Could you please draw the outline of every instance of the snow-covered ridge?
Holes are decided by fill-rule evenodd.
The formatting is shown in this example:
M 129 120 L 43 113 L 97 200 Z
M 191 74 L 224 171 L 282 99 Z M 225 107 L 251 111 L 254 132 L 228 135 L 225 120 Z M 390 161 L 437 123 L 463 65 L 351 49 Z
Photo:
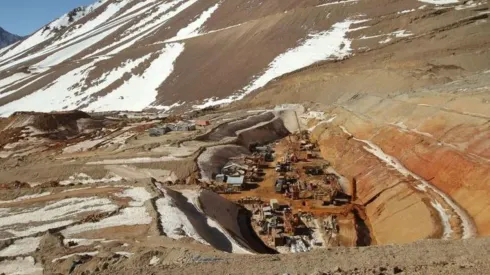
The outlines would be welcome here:
M 195 6 L 200 0 L 178 0 L 164 1 L 150 0 L 134 2 L 133 0 L 104 0 L 61 17 L 48 25 L 45 29 L 63 28 L 65 31 L 45 37 L 41 30 L 32 36 L 29 40 L 7 52 L 0 60 L 0 71 L 10 69 L 27 63 L 29 73 L 12 75 L 5 79 L 0 80 L 0 97 L 10 96 L 20 91 L 31 87 L 63 64 L 82 63 L 75 66 L 49 84 L 44 83 L 42 87 L 36 86 L 36 90 L 21 98 L 0 106 L 0 115 L 7 116 L 18 110 L 47 112 L 55 110 L 82 109 L 89 111 L 104 111 L 125 110 L 140 111 L 146 108 L 155 108 L 167 111 L 184 103 L 178 102 L 164 106 L 157 102 L 163 99 L 157 96 L 162 92 L 162 86 L 174 72 L 175 65 L 185 52 L 184 40 L 207 34 L 202 32 L 206 23 L 226 1 L 215 1 L 203 8 Z M 232 96 L 218 100 L 210 97 L 194 107 L 199 108 L 230 102 L 241 99 L 247 94 L 264 86 L 273 79 L 285 74 L 305 67 L 319 61 L 342 58 L 350 54 L 351 41 L 346 37 L 351 25 L 366 21 L 360 20 L 346 19 L 333 25 L 330 30 L 311 33 L 295 47 L 288 50 L 274 59 L 263 72 L 259 72 L 250 83 Z M 140 42 L 150 37 L 158 30 L 172 28 L 169 21 L 188 13 L 187 24 L 176 31 L 174 37 L 166 38 L 150 45 L 161 45 L 162 48 L 120 61 L 121 56 Z M 119 66 L 110 68 L 96 79 L 88 80 L 94 71 L 116 59 Z M 22 57 L 22 51 L 49 40 L 45 47 Z M 208 31 L 211 33 L 237 27 L 241 24 Z M 22 87 L 12 90 L 7 88 L 18 83 L 23 83 Z M 35 77 L 31 72 L 36 72 L 41 77 Z M 73 57 L 83 57 L 77 61 Z M 142 72 L 134 73 L 135 68 Z M 83 17 L 83 24 L 78 24 Z M 135 93 L 141 89 L 143 93 Z
M 63 15 L 40 29 L 17 45 L 13 47 L 8 51 L 5 52 L 0 58 L 0 62 L 11 57 L 13 57 L 38 45 L 49 39 L 54 38 L 58 32 L 74 24 L 81 19 L 93 12 L 98 8 L 107 2 L 109 0 L 97 0 L 94 4 L 84 7 L 75 8 L 75 9 Z
M 382 29 L 368 37 L 361 29 L 370 27 L 366 24 L 354 25 L 365 21 L 370 15 L 361 13 L 337 13 L 336 10 L 353 10 L 362 5 L 368 5 L 367 1 L 349 0 L 329 0 L 312 3 L 306 2 L 288 7 L 280 1 L 277 5 L 262 5 L 246 3 L 247 11 L 234 8 L 230 0 L 94 0 L 94 4 L 87 7 L 73 10 L 50 23 L 22 42 L 7 49 L 0 49 L 0 115 L 7 116 L 16 111 L 39 111 L 44 112 L 74 109 L 83 109 L 89 111 L 104 111 L 158 109 L 166 112 L 176 107 L 191 108 L 200 108 L 229 103 L 242 99 L 248 94 L 261 88 L 279 77 L 322 61 L 342 59 L 355 53 L 357 44 L 352 42 L 351 34 L 355 31 L 358 38 L 364 40 L 382 36 L 380 43 L 393 43 L 411 35 L 417 40 L 416 27 L 404 30 L 397 24 L 390 25 L 395 29 Z M 277 30 L 288 37 L 288 30 L 283 30 L 281 21 L 268 20 L 272 14 L 281 17 L 283 21 L 300 22 L 301 26 L 294 26 L 294 38 L 283 44 L 282 38 L 276 39 Z M 426 6 L 430 9 L 445 8 L 432 5 L 417 6 L 412 4 L 391 12 L 406 13 L 413 12 Z M 200 87 L 196 84 L 204 74 L 210 79 L 215 69 L 220 75 L 204 83 L 213 87 Z M 264 55 L 260 45 L 278 47 L 276 56 Z M 306 20 L 307 16 L 293 12 L 297 9 L 308 8 L 314 16 Z M 481 3 L 468 1 L 463 8 L 475 7 Z M 426 0 L 444 4 L 455 0 Z M 238 20 L 227 20 L 226 16 L 232 17 L 237 12 Z M 229 54 L 231 62 L 219 58 Z M 260 42 L 262 35 L 254 35 L 258 30 L 265 35 Z M 250 63 L 249 66 L 241 66 L 241 62 Z M 263 20 L 265 24 L 254 26 Z

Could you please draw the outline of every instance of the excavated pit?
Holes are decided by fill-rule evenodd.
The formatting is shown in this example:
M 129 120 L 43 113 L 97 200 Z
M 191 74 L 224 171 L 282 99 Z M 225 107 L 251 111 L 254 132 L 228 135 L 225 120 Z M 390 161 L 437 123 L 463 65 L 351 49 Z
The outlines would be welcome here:
M 348 182 L 354 182 L 355 195 L 352 204 L 360 206 L 352 209 L 354 219 L 356 240 L 355 246 L 366 246 L 374 244 L 405 243 L 428 238 L 456 239 L 466 236 L 468 218 L 459 214 L 462 210 L 442 191 L 403 167 L 396 158 L 386 154 L 375 144 L 353 135 L 341 124 L 351 120 L 349 126 L 360 124 L 356 117 L 345 116 L 331 124 L 334 119 L 317 119 L 313 126 L 303 120 L 304 110 L 285 109 L 267 112 L 232 123 L 223 124 L 214 130 L 214 134 L 209 132 L 208 137 L 214 137 L 213 141 L 226 141 L 227 144 L 209 148 L 198 160 L 201 170 L 205 178 L 209 178 L 227 163 L 229 158 L 247 154 L 246 148 L 253 143 L 264 144 L 279 140 L 298 130 L 310 129 L 312 140 L 318 144 L 322 158 L 330 162 L 332 168 L 340 173 Z M 209 159 L 213 160 L 211 164 L 204 164 Z
M 248 118 L 231 123 L 226 123 L 221 125 L 210 132 L 198 138 L 200 141 L 213 141 L 219 143 L 225 142 L 226 144 L 207 147 L 205 151 L 198 157 L 197 162 L 201 172 L 201 179 L 205 181 L 211 180 L 214 174 L 218 174 L 220 170 L 231 158 L 243 155 L 250 154 L 248 149 L 250 144 L 266 144 L 287 136 L 297 128 L 297 124 L 294 120 L 281 118 L 292 111 L 284 111 L 282 112 L 267 112 L 263 114 L 248 117 Z M 289 121 L 291 125 L 284 123 Z

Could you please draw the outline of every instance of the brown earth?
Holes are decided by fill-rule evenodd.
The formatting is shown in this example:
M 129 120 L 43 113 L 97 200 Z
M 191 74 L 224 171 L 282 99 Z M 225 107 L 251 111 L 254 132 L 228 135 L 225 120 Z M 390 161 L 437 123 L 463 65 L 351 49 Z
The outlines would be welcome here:
M 489 256 L 489 239 L 472 240 L 447 242 L 432 240 L 405 245 L 376 246 L 361 248 L 336 248 L 325 250 L 318 250 L 298 256 L 291 255 L 241 256 L 229 254 L 202 252 L 198 253 L 185 249 L 140 249 L 137 254 L 128 259 L 114 256 L 110 254 L 98 256 L 85 260 L 83 264 L 76 268 L 74 274 L 86 274 L 92 272 L 99 274 L 194 274 L 198 273 L 213 274 L 343 274 L 363 275 L 370 274 L 486 274 L 490 269 Z M 161 259 L 161 263 L 150 267 L 149 262 L 153 255 Z M 58 269 L 61 273 L 66 271 L 70 266 Z

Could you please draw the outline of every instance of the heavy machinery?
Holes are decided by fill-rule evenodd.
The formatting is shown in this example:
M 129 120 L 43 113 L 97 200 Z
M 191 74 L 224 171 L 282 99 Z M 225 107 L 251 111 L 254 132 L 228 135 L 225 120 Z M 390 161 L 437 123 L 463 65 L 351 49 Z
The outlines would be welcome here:
M 322 167 L 318 166 L 304 166 L 305 174 L 310 175 L 323 175 L 324 173 L 324 171 Z
M 300 224 L 300 219 L 298 215 L 296 214 L 292 214 L 292 212 L 290 209 L 286 209 L 283 213 L 284 229 L 285 233 L 293 235 L 297 234 L 296 233 L 296 229 Z

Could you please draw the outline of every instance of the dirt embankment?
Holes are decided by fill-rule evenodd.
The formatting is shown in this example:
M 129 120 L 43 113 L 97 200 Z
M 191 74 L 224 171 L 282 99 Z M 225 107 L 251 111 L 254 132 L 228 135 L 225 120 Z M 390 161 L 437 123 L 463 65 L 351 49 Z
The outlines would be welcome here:
M 198 211 L 194 205 L 188 201 L 186 197 L 180 193 L 172 190 L 168 188 L 165 188 L 166 194 L 172 198 L 177 208 L 184 213 L 186 217 L 199 235 L 201 237 L 208 243 L 215 248 L 227 252 L 232 252 L 232 245 L 229 239 L 220 231 L 216 228 L 209 225 L 207 221 L 207 217 Z
M 202 209 L 206 215 L 217 221 L 240 245 L 250 251 L 254 251 L 258 253 L 273 253 L 274 251 L 263 244 L 263 243 L 256 235 L 249 223 L 247 211 L 240 206 L 228 200 L 213 192 L 206 190 L 201 192 L 199 199 Z
M 350 179 L 356 179 L 358 201 L 366 206 L 366 210 L 375 239 L 379 244 L 408 242 L 428 238 L 456 239 L 489 234 L 490 215 L 484 210 L 490 208 L 490 202 L 487 185 L 490 181 L 490 169 L 487 146 L 489 129 L 487 120 L 490 115 L 484 107 L 486 101 L 477 99 L 486 96 L 483 92 L 461 94 L 424 92 L 408 96 L 400 95 L 390 99 L 373 96 L 362 96 L 356 97 L 341 105 L 329 108 L 330 117 L 335 117 L 331 123 L 325 123 L 317 127 L 313 134 L 318 141 L 324 157 L 329 160 L 338 171 Z
M 388 167 L 375 156 L 364 150 L 363 144 L 357 142 L 344 133 L 337 126 L 315 130 L 323 157 L 331 162 L 332 166 L 340 173 L 350 179 L 356 178 L 357 183 L 356 194 L 359 204 L 363 204 L 371 227 L 371 231 L 376 243 L 381 244 L 410 242 L 440 235 L 439 220 L 424 201 L 424 197 L 411 187 L 404 177 Z
M 227 137 L 236 137 L 238 132 L 243 130 L 254 126 L 265 121 L 269 121 L 275 117 L 272 112 L 265 112 L 267 113 L 251 116 L 247 118 L 240 120 L 223 124 L 218 127 L 212 131 L 206 134 L 196 138 L 196 140 L 205 141 L 220 141 Z
M 78 130 L 77 124 L 77 120 L 84 118 L 90 118 L 90 115 L 81 111 L 71 111 L 67 112 L 45 113 L 25 112 L 21 112 L 15 113 L 9 118 L 10 122 L 5 128 L 15 128 L 20 127 L 31 126 L 41 131 L 48 132 L 58 130 L 61 128 L 74 131 Z
M 254 143 L 265 144 L 277 140 L 286 136 L 290 134 L 289 130 L 285 127 L 284 122 L 280 117 L 276 116 L 270 120 L 259 123 L 247 129 L 239 131 L 238 136 L 238 143 L 246 147 Z
M 245 154 L 249 154 L 248 147 L 254 143 L 265 144 L 279 139 L 288 135 L 293 126 L 287 125 L 297 120 L 283 119 L 292 116 L 287 114 L 295 111 L 283 111 L 281 112 L 267 112 L 263 114 L 256 115 L 231 123 L 224 123 L 212 131 L 198 138 L 200 141 L 210 141 L 230 143 L 229 145 L 221 145 L 209 147 L 200 155 L 197 161 L 201 172 L 201 179 L 206 180 L 212 179 L 213 174 L 219 173 L 220 169 L 228 162 L 230 158 Z M 238 145 L 230 145 L 234 143 Z
M 197 160 L 198 165 L 200 169 L 201 175 L 201 179 L 207 181 L 212 179 L 214 175 L 218 174 L 223 166 L 228 162 L 231 157 L 236 157 L 240 155 L 249 154 L 250 152 L 245 147 L 234 145 L 221 145 L 219 146 L 209 147 L 201 154 Z

